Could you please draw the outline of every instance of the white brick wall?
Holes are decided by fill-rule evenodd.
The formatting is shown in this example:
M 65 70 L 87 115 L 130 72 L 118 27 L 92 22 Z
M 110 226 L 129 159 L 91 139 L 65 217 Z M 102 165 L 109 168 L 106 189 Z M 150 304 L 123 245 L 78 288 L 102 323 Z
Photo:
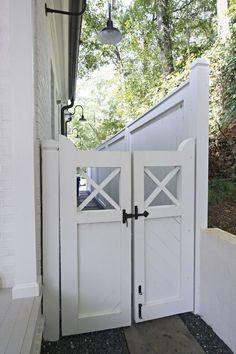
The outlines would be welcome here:
M 13 180 L 12 155 L 12 124 L 9 105 L 12 104 L 10 100 L 11 96 L 11 91 L 9 79 L 10 71 L 10 63 L 9 59 L 10 53 L 10 8 L 9 1 L 1 1 L 0 22 L 0 46 L 1 50 L 0 61 L 0 280 L 1 278 L 0 287 L 12 287 L 14 283 L 14 204 Z
M 37 256 L 38 274 L 40 273 L 41 253 L 41 198 L 40 175 L 40 141 L 44 139 L 51 139 L 51 70 L 50 72 L 51 62 L 49 48 L 50 43 L 49 40 L 49 34 L 48 17 L 45 16 L 44 2 L 42 1 L 34 0 L 35 31 L 35 120 L 36 118 L 35 127 L 35 175 L 36 197 L 36 227 L 37 249 Z
M 58 106 L 56 106 L 56 101 L 58 98 L 56 92 L 58 92 L 56 71 L 53 66 L 52 49 L 52 43 L 50 23 L 51 18 L 49 16 L 45 16 L 45 2 L 41 0 L 33 0 L 34 8 L 34 18 L 35 26 L 34 30 L 35 40 L 35 118 L 35 175 L 36 197 L 36 227 L 37 249 L 37 254 L 38 274 L 40 273 L 41 255 L 41 192 L 40 177 L 41 173 L 40 168 L 40 147 L 42 140 L 48 139 L 52 139 L 51 111 L 52 113 L 51 105 L 54 105 L 55 117 L 55 121 L 54 123 L 55 129 L 58 129 L 58 121 L 60 110 Z M 54 74 L 54 102 L 51 101 L 51 66 Z M 58 134 L 56 132 L 55 137 L 57 138 Z
M 14 118 L 10 111 L 11 105 L 15 103 L 11 101 L 11 85 L 15 85 L 11 81 L 11 40 L 10 35 L 11 29 L 10 2 L 7 0 L 1 1 L 0 22 L 0 46 L 1 50 L 0 61 L 0 287 L 14 287 L 15 269 L 14 263 L 15 253 L 15 206 L 16 204 L 14 190 L 14 166 L 12 166 L 13 156 L 13 136 L 12 131 Z M 52 42 L 51 37 L 50 18 L 45 16 L 45 0 L 32 0 L 34 21 L 34 59 L 35 93 L 35 138 L 34 142 L 35 174 L 35 190 L 36 188 L 35 203 L 36 233 L 37 255 L 37 270 L 38 276 L 41 272 L 41 211 L 40 162 L 40 145 L 42 140 L 46 139 L 50 139 L 52 135 L 51 130 L 51 74 L 52 52 L 51 48 Z M 54 101 L 56 118 L 55 127 L 58 127 L 58 115 L 60 112 Z M 56 72 L 54 68 L 55 81 L 55 91 L 61 92 L 57 88 Z M 60 98 L 55 96 L 55 100 Z

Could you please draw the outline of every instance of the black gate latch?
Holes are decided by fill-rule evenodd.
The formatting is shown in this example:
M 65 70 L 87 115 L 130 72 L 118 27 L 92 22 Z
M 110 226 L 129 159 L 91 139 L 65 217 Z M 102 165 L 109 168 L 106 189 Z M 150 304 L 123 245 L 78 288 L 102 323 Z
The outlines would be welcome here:
M 145 211 L 142 213 L 138 213 L 138 206 L 135 206 L 135 213 L 133 214 L 127 214 L 125 209 L 123 209 L 122 219 L 123 223 L 126 223 L 128 227 L 128 219 L 130 218 L 134 218 L 136 221 L 138 218 L 138 217 L 142 216 L 146 217 L 150 214 L 146 211 Z

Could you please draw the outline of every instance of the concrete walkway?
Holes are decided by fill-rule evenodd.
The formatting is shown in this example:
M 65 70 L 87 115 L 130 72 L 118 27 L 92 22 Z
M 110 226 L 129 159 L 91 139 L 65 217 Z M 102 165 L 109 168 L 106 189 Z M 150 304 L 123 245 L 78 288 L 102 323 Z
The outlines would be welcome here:
M 124 329 L 125 336 L 130 354 L 195 354 L 204 354 L 203 350 L 196 340 L 191 334 L 179 316 L 173 316 L 165 318 L 138 324 L 134 324 L 130 327 Z

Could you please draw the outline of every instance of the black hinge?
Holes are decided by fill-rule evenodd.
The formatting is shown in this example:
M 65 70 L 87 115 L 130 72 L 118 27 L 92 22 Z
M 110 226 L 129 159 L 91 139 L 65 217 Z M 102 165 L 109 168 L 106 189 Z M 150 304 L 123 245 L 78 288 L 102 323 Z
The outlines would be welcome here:
M 138 304 L 138 313 L 139 319 L 142 319 L 142 304 Z
M 138 287 L 138 293 L 139 295 L 143 295 L 142 290 L 142 286 L 140 284 Z

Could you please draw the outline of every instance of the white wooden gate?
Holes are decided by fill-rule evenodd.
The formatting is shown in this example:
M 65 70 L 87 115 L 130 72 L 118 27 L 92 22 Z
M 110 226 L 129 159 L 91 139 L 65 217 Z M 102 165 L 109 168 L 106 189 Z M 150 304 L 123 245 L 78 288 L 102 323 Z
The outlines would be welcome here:
M 134 152 L 134 205 L 138 207 L 141 212 L 145 211 L 149 214 L 147 218 L 141 217 L 134 221 L 134 287 L 133 291 L 134 297 L 134 316 L 136 322 L 153 319 L 193 310 L 194 259 L 194 142 L 192 138 L 183 142 L 177 151 L 142 151 Z
M 60 194 L 61 240 L 61 298 L 62 334 L 66 335 L 131 325 L 131 227 L 126 227 L 122 222 L 122 210 L 131 208 L 131 187 L 130 153 L 124 152 L 77 152 L 72 144 L 66 137 L 60 137 Z M 92 188 L 91 193 L 77 209 L 76 190 L 76 176 L 77 168 L 87 168 L 113 168 L 112 172 L 106 170 L 106 177 L 98 184 L 87 175 L 88 180 Z M 109 203 L 110 207 L 102 210 L 85 210 L 86 205 L 99 194 Z M 114 178 L 119 194 L 116 201 L 110 197 L 105 188 Z
M 61 294 L 62 334 L 67 335 L 131 325 L 131 258 L 133 258 L 133 294 L 134 320 L 138 322 L 193 310 L 194 258 L 194 142 L 192 138 L 183 142 L 177 151 L 139 151 L 133 153 L 133 208 L 131 204 L 131 152 L 77 152 L 70 141 L 61 136 L 60 141 L 60 200 L 61 234 Z M 91 174 L 86 176 L 90 186 L 90 194 L 77 208 L 76 191 L 76 172 L 78 168 L 91 168 Z M 105 208 L 100 210 L 85 210 L 89 202 L 98 195 Z M 131 226 L 133 222 L 133 257 L 131 257 Z M 98 173 L 101 168 L 109 168 L 106 172 Z

